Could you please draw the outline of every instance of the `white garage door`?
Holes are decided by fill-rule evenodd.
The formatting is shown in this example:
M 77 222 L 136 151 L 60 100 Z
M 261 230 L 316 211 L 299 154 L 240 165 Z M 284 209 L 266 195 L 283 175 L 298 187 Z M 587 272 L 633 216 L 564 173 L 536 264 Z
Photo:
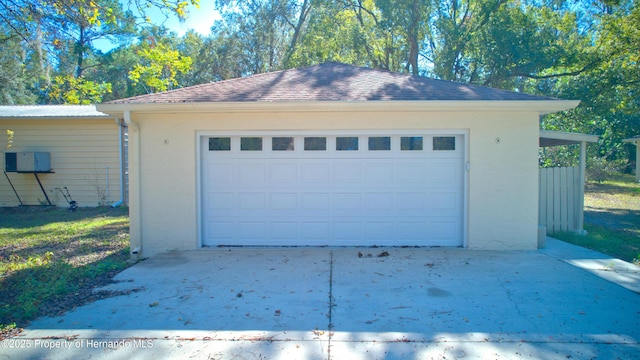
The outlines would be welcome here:
M 447 134 L 411 133 L 407 135 L 290 135 L 214 135 L 201 137 L 202 246 L 230 245 L 321 245 L 442 246 L 459 246 L 463 245 L 464 193 L 464 134 Z

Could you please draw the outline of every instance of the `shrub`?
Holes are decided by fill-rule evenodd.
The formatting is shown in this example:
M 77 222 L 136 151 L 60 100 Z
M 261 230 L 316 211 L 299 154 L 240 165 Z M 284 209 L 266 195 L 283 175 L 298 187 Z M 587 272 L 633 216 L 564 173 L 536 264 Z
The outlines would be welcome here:
M 627 160 L 614 160 L 610 161 L 603 157 L 594 157 L 587 159 L 586 174 L 587 179 L 593 181 L 602 182 L 609 178 L 613 177 L 620 174 L 627 164 Z

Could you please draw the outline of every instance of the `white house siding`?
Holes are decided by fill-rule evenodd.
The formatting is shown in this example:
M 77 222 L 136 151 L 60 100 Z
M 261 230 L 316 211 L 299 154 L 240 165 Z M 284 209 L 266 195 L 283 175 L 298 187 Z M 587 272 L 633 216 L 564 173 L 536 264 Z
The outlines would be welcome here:
M 478 111 L 374 111 L 360 110 L 324 111 L 278 110 L 276 105 L 269 109 L 263 108 L 259 111 L 220 111 L 173 113 L 168 111 L 152 113 L 136 112 L 131 115 L 139 130 L 129 128 L 131 145 L 129 151 L 130 166 L 131 232 L 132 249 L 137 248 L 146 256 L 173 249 L 184 250 L 200 248 L 200 195 L 198 187 L 199 155 L 199 134 L 205 132 L 316 131 L 427 130 L 462 130 L 468 134 L 468 149 L 469 169 L 466 199 L 465 246 L 470 249 L 535 249 L 537 245 L 538 205 L 538 179 L 537 156 L 538 136 L 538 112 L 523 112 L 484 110 Z
M 57 188 L 67 187 L 73 200 L 77 201 L 79 206 L 89 206 L 108 205 L 119 200 L 120 196 L 119 128 L 113 118 L 82 118 L 16 119 L 6 118 L 0 119 L 0 148 L 4 148 L 6 142 L 5 129 L 14 130 L 13 146 L 6 152 L 49 152 L 54 173 L 38 174 L 43 186 L 52 203 L 57 206 L 68 206 L 67 202 Z M 15 173 L 7 173 L 24 205 L 39 205 L 47 202 L 33 174 Z M 0 178 L 0 206 L 18 206 L 19 202 L 3 173 Z M 0 161 L 4 170 L 6 157 L 2 154 Z

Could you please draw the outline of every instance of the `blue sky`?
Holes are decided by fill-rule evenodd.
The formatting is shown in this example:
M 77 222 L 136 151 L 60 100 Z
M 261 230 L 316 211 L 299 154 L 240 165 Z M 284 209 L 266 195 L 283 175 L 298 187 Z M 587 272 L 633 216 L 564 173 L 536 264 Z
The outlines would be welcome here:
M 153 23 L 158 24 L 158 25 L 163 23 L 167 27 L 178 34 L 180 36 L 184 35 L 187 31 L 192 29 L 203 35 L 208 35 L 211 27 L 213 25 L 214 21 L 221 18 L 217 10 L 215 10 L 215 0 L 200 0 L 200 8 L 189 5 L 189 16 L 187 20 L 183 22 L 180 22 L 177 17 L 173 16 L 167 19 L 157 11 L 149 14 Z
M 168 19 L 156 8 L 150 9 L 147 14 L 151 19 L 152 23 L 159 25 L 163 25 L 180 36 L 182 36 L 188 31 L 192 29 L 198 33 L 205 35 L 209 35 L 211 27 L 216 20 L 221 19 L 219 12 L 215 8 L 215 0 L 200 0 L 200 8 L 189 5 L 189 16 L 186 21 L 180 22 L 176 16 L 171 15 Z M 109 40 L 100 40 L 93 43 L 96 48 L 107 52 L 115 47 Z

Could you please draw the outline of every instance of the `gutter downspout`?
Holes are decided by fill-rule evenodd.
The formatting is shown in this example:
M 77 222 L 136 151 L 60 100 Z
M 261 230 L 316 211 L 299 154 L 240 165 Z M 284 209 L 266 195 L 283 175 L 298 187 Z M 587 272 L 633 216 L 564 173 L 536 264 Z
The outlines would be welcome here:
M 121 119 L 116 118 L 116 124 L 118 125 L 119 133 L 119 158 L 120 180 L 120 199 L 116 202 L 110 206 L 114 208 L 120 206 L 124 203 L 125 191 L 125 171 L 123 151 L 124 148 L 123 129 L 125 126 Z
M 140 181 L 141 174 L 140 167 L 140 130 L 138 124 L 132 120 L 130 110 L 124 111 L 124 120 L 129 129 L 129 170 L 129 197 L 131 201 L 129 202 L 130 218 L 130 250 L 132 258 L 141 258 L 143 249 L 142 236 L 142 226 L 141 201 L 142 201 Z M 135 138 L 132 141 L 132 132 Z

